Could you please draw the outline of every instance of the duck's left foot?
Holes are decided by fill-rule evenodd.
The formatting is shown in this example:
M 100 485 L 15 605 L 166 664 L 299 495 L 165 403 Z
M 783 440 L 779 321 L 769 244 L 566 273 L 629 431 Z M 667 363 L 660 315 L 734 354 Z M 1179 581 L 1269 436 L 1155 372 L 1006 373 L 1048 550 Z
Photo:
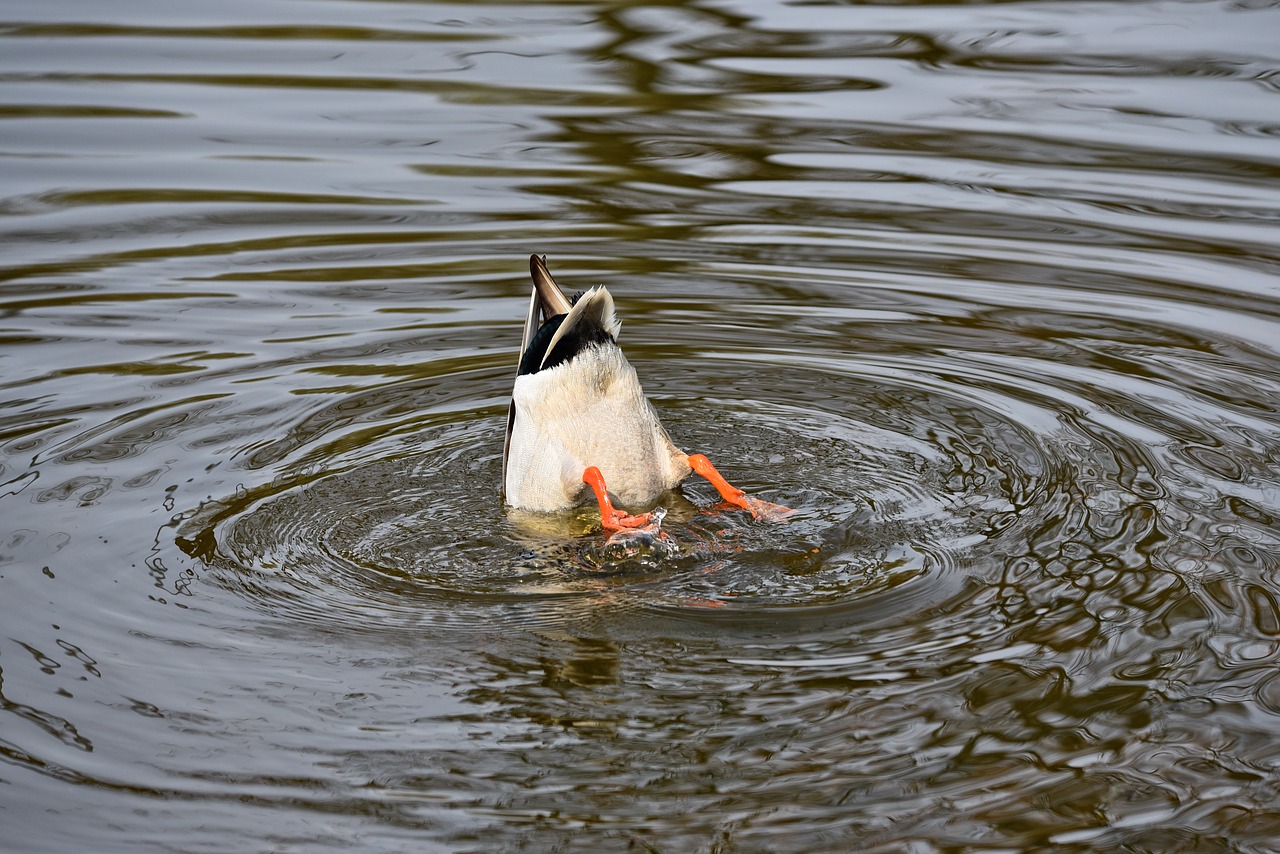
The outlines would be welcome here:
M 688 455 L 688 463 L 695 472 L 709 481 L 717 490 L 725 502 L 750 512 L 755 520 L 776 521 L 782 520 L 795 513 L 793 509 L 749 496 L 744 491 L 729 484 L 715 468 L 706 456 L 701 454 Z
M 591 487 L 595 495 L 600 509 L 602 525 L 606 530 L 615 531 L 640 528 L 653 524 L 652 513 L 633 515 L 614 508 L 608 495 L 603 475 L 597 467 L 591 466 L 583 471 L 582 480 Z M 662 521 L 659 517 L 658 524 Z

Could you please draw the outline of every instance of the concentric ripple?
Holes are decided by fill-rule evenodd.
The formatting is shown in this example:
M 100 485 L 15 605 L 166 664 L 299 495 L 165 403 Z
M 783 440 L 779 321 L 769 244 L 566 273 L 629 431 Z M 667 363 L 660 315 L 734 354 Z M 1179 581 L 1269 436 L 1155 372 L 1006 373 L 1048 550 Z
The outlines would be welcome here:
M 181 527 L 182 544 L 213 540 L 217 578 L 278 618 L 387 629 L 450 621 L 464 627 L 496 600 L 509 605 L 503 620 L 539 622 L 571 617 L 568 600 L 606 596 L 618 609 L 719 611 L 764 623 L 797 609 L 853 610 L 855 621 L 898 619 L 956 594 L 974 546 L 1000 534 L 1034 501 L 1054 460 L 1036 436 L 994 405 L 984 407 L 931 376 L 901 368 L 893 381 L 867 378 L 868 369 L 886 374 L 883 365 L 703 358 L 688 354 L 640 363 L 642 372 L 655 374 L 664 394 L 679 394 L 679 381 L 662 374 L 673 363 L 724 395 L 656 400 L 668 428 L 689 450 L 711 453 L 731 479 L 750 492 L 799 511 L 785 522 L 753 522 L 745 512 L 720 507 L 713 488 L 695 477 L 660 502 L 668 512 L 660 544 L 618 546 L 601 534 L 593 505 L 563 515 L 505 511 L 498 497 L 502 419 L 489 410 L 453 411 L 444 425 L 415 427 L 397 421 L 391 438 L 365 428 L 359 448 L 318 468 L 307 446 L 289 450 L 308 464 L 203 507 Z M 462 397 L 500 379 L 447 374 L 437 379 Z M 795 390 L 818 384 L 831 392 L 823 401 L 796 399 Z M 314 445 L 346 446 L 351 443 L 319 432 L 307 439 Z M 552 609 L 532 602 L 545 597 L 567 600 Z
M 35 851 L 121 850 L 776 851 L 1275 851 L 1280 829 L 1280 161 L 1276 151 L 1279 6 L 1263 1 L 855 3 L 695 0 L 685 3 L 223 2 L 215 5 L 12 1 L 0 37 L 0 235 L 0 818 L 5 842 Z M 528 253 L 543 252 L 568 288 L 608 284 L 625 323 L 622 342 L 674 438 L 751 492 L 798 510 L 785 523 L 755 523 L 695 478 L 664 498 L 663 537 L 606 538 L 591 507 L 550 516 L 505 511 L 498 496 L 502 432 L 527 292 Z

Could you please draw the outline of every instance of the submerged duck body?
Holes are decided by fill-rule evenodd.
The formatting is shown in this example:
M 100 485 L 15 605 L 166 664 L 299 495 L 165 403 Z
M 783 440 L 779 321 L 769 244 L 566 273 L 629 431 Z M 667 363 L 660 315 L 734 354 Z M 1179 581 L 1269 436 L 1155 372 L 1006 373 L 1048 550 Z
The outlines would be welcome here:
M 633 527 L 648 522 L 647 513 L 635 517 L 612 508 L 614 500 L 623 507 L 645 507 L 696 471 L 710 480 L 726 500 L 759 516 L 769 509 L 786 510 L 749 497 L 723 480 L 703 455 L 688 455 L 674 445 L 644 393 L 638 378 L 616 341 L 620 330 L 612 297 L 603 286 L 594 287 L 571 301 L 564 296 L 547 269 L 544 259 L 535 255 L 529 260 L 533 289 L 526 318 L 518 372 L 509 409 L 502 484 L 507 505 L 526 510 L 549 512 L 576 506 L 594 492 L 606 528 Z

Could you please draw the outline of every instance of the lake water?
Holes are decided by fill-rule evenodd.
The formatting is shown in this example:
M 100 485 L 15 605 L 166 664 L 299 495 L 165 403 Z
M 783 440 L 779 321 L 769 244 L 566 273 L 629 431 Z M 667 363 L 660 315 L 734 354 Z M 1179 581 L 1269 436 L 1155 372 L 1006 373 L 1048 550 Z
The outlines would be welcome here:
M 703 0 L 681 3 L 9 1 L 0 29 L 0 849 L 17 852 L 260 851 L 1280 851 L 1280 6 L 1273 2 L 806 2 Z M 623 556 L 606 547 L 590 509 L 548 517 L 507 514 L 499 498 L 502 440 L 535 251 L 571 289 L 607 283 L 625 321 L 622 342 L 673 437 L 755 494 L 799 509 L 790 522 L 764 525 L 719 508 L 702 481 L 663 499 L 678 553 Z

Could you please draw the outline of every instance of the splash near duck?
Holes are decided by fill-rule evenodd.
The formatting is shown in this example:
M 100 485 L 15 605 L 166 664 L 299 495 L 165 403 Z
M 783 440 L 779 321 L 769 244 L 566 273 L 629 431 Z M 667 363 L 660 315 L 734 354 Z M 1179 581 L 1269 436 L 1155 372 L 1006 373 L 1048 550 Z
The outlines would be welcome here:
M 544 257 L 533 255 L 529 261 L 533 284 L 507 423 L 503 469 L 503 491 L 506 504 L 522 510 L 549 512 L 574 507 L 594 494 L 605 530 L 616 531 L 654 525 L 658 510 L 633 515 L 620 508 L 651 507 L 663 493 L 674 488 L 694 472 L 709 480 L 727 504 L 749 511 L 755 519 L 782 519 L 792 510 L 750 496 L 726 481 L 704 454 L 688 454 L 675 446 L 645 395 L 636 373 L 616 342 L 621 328 L 610 293 L 599 285 L 569 300 L 549 273 Z

